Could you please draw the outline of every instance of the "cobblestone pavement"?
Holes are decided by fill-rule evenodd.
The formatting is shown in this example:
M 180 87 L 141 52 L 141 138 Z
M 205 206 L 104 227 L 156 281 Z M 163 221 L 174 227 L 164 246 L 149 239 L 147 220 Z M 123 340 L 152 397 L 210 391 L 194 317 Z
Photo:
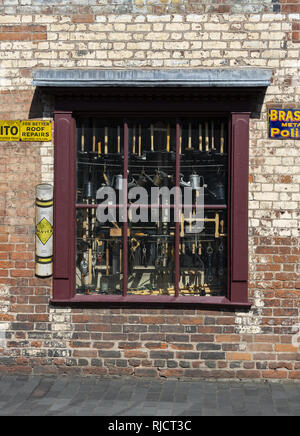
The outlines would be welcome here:
M 76 416 L 188 416 L 277 416 L 281 415 L 300 416 L 300 383 L 277 382 L 225 381 L 188 381 L 166 380 L 132 379 L 125 378 L 120 379 L 38 376 L 21 376 L 1 375 L 0 380 L 0 416 Z

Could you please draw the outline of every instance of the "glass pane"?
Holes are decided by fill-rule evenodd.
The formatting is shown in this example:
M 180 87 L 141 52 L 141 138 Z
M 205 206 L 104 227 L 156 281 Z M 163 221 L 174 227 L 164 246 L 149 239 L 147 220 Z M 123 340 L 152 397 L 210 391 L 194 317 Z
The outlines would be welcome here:
M 228 165 L 228 130 L 226 120 L 222 119 L 203 118 L 182 120 L 180 164 L 180 184 L 184 206 L 190 205 L 190 198 L 192 207 L 186 214 L 181 216 L 180 233 L 180 273 L 179 294 L 187 296 L 193 295 L 200 296 L 210 295 L 217 296 L 226 295 L 227 283 L 227 249 L 226 245 L 227 237 L 226 223 L 227 217 Z M 195 204 L 201 205 L 197 198 L 199 190 L 203 193 L 202 204 L 205 208 L 202 214 L 196 215 Z M 217 205 L 222 205 L 224 209 L 217 210 Z M 195 224 L 199 224 L 199 230 L 195 229 Z
M 102 226 L 100 226 L 96 218 L 96 209 L 77 209 L 77 229 L 76 252 L 76 292 L 79 294 L 122 294 L 123 271 L 122 256 L 123 248 L 122 229 L 107 223 Z
M 173 207 L 174 203 L 174 196 L 172 190 L 176 184 L 175 174 L 176 152 L 176 125 L 175 120 L 166 120 L 149 119 L 145 120 L 132 120 L 129 124 L 129 160 L 128 171 L 129 204 L 134 205 L 129 208 L 129 223 L 130 235 L 128 241 L 129 264 L 128 287 L 128 294 L 141 295 L 174 295 L 175 251 L 175 228 Z
M 191 296 L 220 296 L 226 294 L 227 281 L 227 237 L 226 214 L 223 210 L 206 211 L 203 218 L 199 219 L 203 225 L 203 230 L 196 232 L 190 232 L 190 226 L 196 224 L 193 220 L 193 216 L 183 217 L 181 224 L 180 237 L 180 295 Z
M 221 119 L 193 119 L 182 122 L 181 156 L 181 186 L 195 186 L 196 182 L 200 186 L 204 186 L 204 201 L 206 205 L 227 204 L 228 159 L 227 123 Z
M 116 120 L 106 120 L 94 118 L 78 119 L 77 126 L 77 202 L 82 205 L 77 211 L 76 269 L 76 292 L 82 294 L 122 294 L 123 284 L 123 262 L 122 258 L 123 248 L 123 228 L 118 215 L 118 208 L 114 207 L 120 200 L 120 188 L 122 184 L 124 155 L 123 150 L 123 122 Z M 105 203 L 107 207 L 98 206 Z
M 130 235 L 128 247 L 129 251 L 128 286 L 128 294 L 141 295 L 174 295 L 175 291 L 174 284 L 175 265 L 174 232 L 174 222 L 164 224 L 160 221 L 156 222 L 149 222 L 147 226 L 134 224 L 130 225 Z
M 77 121 L 77 203 L 86 203 L 88 199 L 91 202 L 96 196 L 96 191 L 102 186 L 109 186 L 114 187 L 118 185 L 119 175 L 123 176 L 123 162 L 124 150 L 123 141 L 124 137 L 123 124 L 122 120 L 106 120 L 94 118 L 86 118 Z

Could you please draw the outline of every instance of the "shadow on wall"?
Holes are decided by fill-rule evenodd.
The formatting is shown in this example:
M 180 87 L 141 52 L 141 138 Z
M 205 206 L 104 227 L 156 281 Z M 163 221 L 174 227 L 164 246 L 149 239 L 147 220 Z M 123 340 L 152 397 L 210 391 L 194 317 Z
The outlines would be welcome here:
M 53 97 L 42 92 L 40 88 L 36 88 L 33 95 L 30 108 L 28 117 L 31 119 L 52 118 L 53 106 Z
M 46 118 L 50 118 L 53 116 L 54 106 L 54 92 L 52 96 L 51 93 L 46 93 L 40 88 L 36 88 L 33 96 L 29 113 L 29 119 Z M 251 112 L 251 119 L 260 119 L 261 115 L 262 107 L 264 103 L 266 92 L 266 88 L 257 88 L 256 92 L 252 92 L 248 93 L 248 89 L 237 89 L 233 92 L 240 93 L 242 97 L 245 93 L 249 94 L 249 109 Z

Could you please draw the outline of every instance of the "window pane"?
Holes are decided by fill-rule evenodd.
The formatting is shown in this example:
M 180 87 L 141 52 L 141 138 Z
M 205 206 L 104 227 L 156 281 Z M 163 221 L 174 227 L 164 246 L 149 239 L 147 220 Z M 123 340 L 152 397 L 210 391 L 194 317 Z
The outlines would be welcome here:
M 182 192 L 183 203 L 188 206 L 191 202 L 192 208 L 184 210 L 181 216 L 180 233 L 180 273 L 179 294 L 187 296 L 198 295 L 220 296 L 226 295 L 227 283 L 227 224 L 228 160 L 228 130 L 226 120 L 222 119 L 204 118 L 202 119 L 185 119 L 182 123 L 180 155 L 180 184 Z M 196 209 L 196 204 L 203 205 L 205 209 Z M 224 209 L 217 210 L 217 205 L 222 205 Z M 204 195 L 197 200 L 200 191 Z
M 118 227 L 117 222 L 114 226 L 110 224 L 100 225 L 96 218 L 96 209 L 84 208 L 77 210 L 77 229 L 76 252 L 76 292 L 80 294 L 122 294 L 122 290 L 123 276 L 122 271 L 123 233 L 122 228 Z
M 227 268 L 227 238 L 226 213 L 221 210 L 212 210 L 204 212 L 204 218 L 200 218 L 200 222 L 203 226 L 199 232 L 192 232 L 192 228 L 195 224 L 193 214 L 182 218 L 180 236 L 180 295 L 191 296 L 222 296 L 226 294 Z
M 105 120 L 97 118 L 85 118 L 77 121 L 77 203 L 85 203 L 87 199 L 95 199 L 96 190 L 103 186 L 109 186 L 113 187 L 117 185 L 119 180 L 118 175 L 123 175 L 123 161 L 124 149 L 123 142 L 124 136 L 122 120 Z
M 168 120 L 148 119 L 146 120 L 132 120 L 129 124 L 129 179 L 128 183 L 129 191 L 129 204 L 134 204 L 129 209 L 129 225 L 130 235 L 128 239 L 129 268 L 128 281 L 128 294 L 141 295 L 174 295 L 175 291 L 174 285 L 175 243 L 174 202 L 174 194 L 172 190 L 176 184 L 176 120 Z
M 120 189 L 122 184 L 124 155 L 123 138 L 123 122 L 116 120 L 106 120 L 94 118 L 78 119 L 77 126 L 77 202 L 82 205 L 77 211 L 76 269 L 76 287 L 77 293 L 86 294 L 122 294 L 123 283 L 123 224 L 119 221 L 118 210 L 115 205 L 120 202 Z M 96 209 L 96 204 L 107 205 Z

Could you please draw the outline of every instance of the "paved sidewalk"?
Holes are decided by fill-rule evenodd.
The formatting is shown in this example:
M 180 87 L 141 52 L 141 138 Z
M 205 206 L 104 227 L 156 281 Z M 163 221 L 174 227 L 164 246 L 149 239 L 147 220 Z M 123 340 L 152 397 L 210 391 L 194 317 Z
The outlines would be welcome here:
M 0 380 L 0 416 L 90 416 L 231 416 L 300 416 L 300 383 L 295 383 L 236 381 L 187 381 L 136 379 L 115 379 L 41 376 L 15 376 L 1 375 Z

